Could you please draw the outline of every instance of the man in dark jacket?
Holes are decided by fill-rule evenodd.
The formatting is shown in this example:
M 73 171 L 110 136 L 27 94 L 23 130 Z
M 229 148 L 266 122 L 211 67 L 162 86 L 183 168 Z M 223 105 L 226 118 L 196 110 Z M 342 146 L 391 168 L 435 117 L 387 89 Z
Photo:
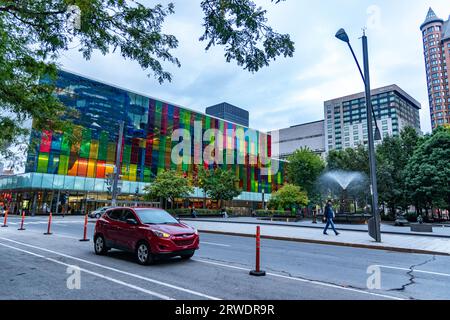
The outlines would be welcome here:
M 323 233 L 328 236 L 327 231 L 330 226 L 331 226 L 336 235 L 336 236 L 340 234 L 336 231 L 335 226 L 333 220 L 334 216 L 334 212 L 332 207 L 332 203 L 331 200 L 329 200 L 325 208 L 325 213 L 326 220 L 327 222 Z

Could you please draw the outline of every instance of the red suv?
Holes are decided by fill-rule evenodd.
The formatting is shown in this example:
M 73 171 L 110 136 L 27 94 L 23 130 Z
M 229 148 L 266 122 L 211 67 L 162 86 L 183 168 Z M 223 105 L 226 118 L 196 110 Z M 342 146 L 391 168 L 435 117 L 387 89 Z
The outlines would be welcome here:
M 136 208 L 113 208 L 106 211 L 96 223 L 94 235 L 94 243 L 95 253 L 99 255 L 105 255 L 112 248 L 118 249 L 135 253 L 138 263 L 144 265 L 153 263 L 156 257 L 172 257 L 179 256 L 184 259 L 190 259 L 199 247 L 199 236 L 197 230 L 185 224 L 178 221 L 165 211 L 160 209 Z

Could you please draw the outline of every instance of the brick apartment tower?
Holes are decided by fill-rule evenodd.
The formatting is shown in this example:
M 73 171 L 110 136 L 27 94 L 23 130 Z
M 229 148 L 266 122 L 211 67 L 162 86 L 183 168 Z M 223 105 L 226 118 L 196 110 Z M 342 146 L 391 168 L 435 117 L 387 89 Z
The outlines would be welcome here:
M 449 84 L 448 67 L 450 64 L 450 18 L 446 21 L 437 17 L 434 11 L 430 8 L 426 17 L 425 22 L 420 26 L 423 36 L 423 41 L 426 69 L 428 89 L 430 109 L 432 125 L 433 130 L 445 124 L 450 124 L 450 95 Z

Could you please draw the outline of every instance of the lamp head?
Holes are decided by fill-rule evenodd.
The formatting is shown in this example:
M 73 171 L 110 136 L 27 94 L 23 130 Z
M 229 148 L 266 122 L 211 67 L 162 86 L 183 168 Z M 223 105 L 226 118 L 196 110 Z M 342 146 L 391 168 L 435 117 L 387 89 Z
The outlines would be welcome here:
M 344 42 L 349 43 L 350 41 L 348 36 L 346 32 L 342 27 L 336 34 L 335 37 L 340 40 Z
M 375 134 L 375 138 L 374 136 L 375 141 L 380 141 L 382 140 L 381 133 L 378 127 L 376 127 Z

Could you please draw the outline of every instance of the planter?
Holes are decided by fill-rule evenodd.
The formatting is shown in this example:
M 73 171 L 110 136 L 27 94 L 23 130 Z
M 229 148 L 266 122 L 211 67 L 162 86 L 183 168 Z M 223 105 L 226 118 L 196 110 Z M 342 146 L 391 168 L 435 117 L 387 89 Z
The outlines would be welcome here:
M 291 216 L 277 215 L 273 215 L 275 216 L 267 217 L 259 217 L 258 220 L 267 221 L 273 221 L 290 222 L 297 222 L 301 220 L 301 218 L 297 216 Z
M 411 224 L 411 231 L 414 232 L 428 233 L 432 233 L 433 231 L 433 226 L 428 224 Z
M 344 215 L 339 214 L 332 220 L 336 223 L 359 224 L 366 224 L 368 220 L 373 216 L 371 215 L 357 215 L 347 214 L 349 215 L 343 214 Z M 322 219 L 323 215 L 321 215 L 317 217 L 319 221 L 319 218 Z
M 224 216 L 221 214 L 197 214 L 197 218 L 220 218 Z M 177 214 L 176 216 L 179 218 L 193 218 L 191 214 Z

